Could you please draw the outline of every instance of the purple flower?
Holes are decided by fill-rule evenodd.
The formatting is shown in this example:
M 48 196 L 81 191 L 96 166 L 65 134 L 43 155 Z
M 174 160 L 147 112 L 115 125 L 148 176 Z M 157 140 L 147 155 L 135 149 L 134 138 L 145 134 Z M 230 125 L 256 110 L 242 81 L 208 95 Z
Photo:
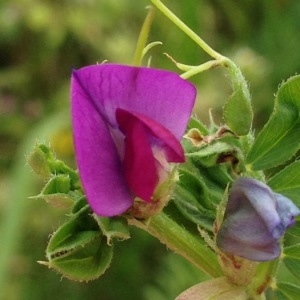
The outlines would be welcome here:
M 225 252 L 255 261 L 266 261 L 274 259 L 279 256 L 281 251 L 280 240 L 288 227 L 294 224 L 296 216 L 300 214 L 300 210 L 295 206 L 291 200 L 279 194 L 275 193 L 265 184 L 255 179 L 240 177 L 233 185 L 230 192 L 227 206 L 225 212 L 223 222 L 217 234 L 217 246 Z
M 82 183 L 90 206 L 97 215 L 104 216 L 114 216 L 124 213 L 133 203 L 134 198 L 138 197 L 149 203 L 156 187 L 166 179 L 169 173 L 169 162 L 179 163 L 184 161 L 184 155 L 180 142 L 183 135 L 195 101 L 196 91 L 193 85 L 171 72 L 149 68 L 109 64 L 103 64 L 86 67 L 73 72 L 71 89 L 73 133 L 77 163 Z

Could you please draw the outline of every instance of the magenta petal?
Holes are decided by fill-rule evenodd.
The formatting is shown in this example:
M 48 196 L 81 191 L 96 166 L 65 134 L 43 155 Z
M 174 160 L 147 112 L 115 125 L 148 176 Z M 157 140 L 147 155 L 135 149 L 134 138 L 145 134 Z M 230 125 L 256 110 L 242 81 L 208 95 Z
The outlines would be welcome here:
M 194 103 L 196 95 L 196 90 L 193 85 L 176 74 L 172 72 L 150 68 L 137 67 L 109 64 L 103 64 L 86 67 L 76 71 L 77 78 L 80 78 L 80 83 L 84 88 L 85 92 L 98 110 L 107 118 L 107 122 L 113 127 L 117 127 L 117 123 L 115 119 L 115 110 L 119 108 L 132 112 L 144 114 L 172 132 L 177 140 L 181 140 L 190 116 Z
M 72 114 L 73 132 L 77 162 L 82 183 L 89 203 L 93 211 L 100 216 L 111 216 L 118 215 L 126 211 L 132 204 L 133 200 L 126 183 L 122 171 L 122 163 L 120 159 L 115 145 L 112 139 L 107 125 L 98 110 L 94 106 L 89 94 L 82 83 L 80 75 L 74 72 L 72 78 Z
M 146 131 L 148 138 L 150 141 L 151 146 L 156 146 L 162 149 L 166 156 L 168 162 L 178 162 L 176 163 L 184 162 L 185 159 L 183 149 L 180 143 L 171 132 L 160 124 L 146 116 L 142 114 L 128 112 L 122 109 L 117 109 L 116 116 L 121 129 L 124 134 L 129 131 L 126 128 L 128 122 L 134 119 L 138 122 L 142 123 Z
M 143 123 L 126 111 L 118 109 L 116 113 L 118 122 L 120 123 L 120 126 L 126 135 L 125 142 L 124 171 L 126 180 L 132 192 L 137 196 L 146 201 L 150 202 L 155 188 L 158 182 L 158 176 L 155 164 L 155 159 L 152 152 L 151 145 L 147 136 L 146 129 Z

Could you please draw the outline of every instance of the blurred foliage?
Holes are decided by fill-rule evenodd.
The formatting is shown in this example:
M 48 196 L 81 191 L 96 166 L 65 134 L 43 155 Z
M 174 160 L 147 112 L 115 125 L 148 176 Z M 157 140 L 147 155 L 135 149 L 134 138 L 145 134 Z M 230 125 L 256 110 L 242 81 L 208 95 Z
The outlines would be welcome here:
M 25 163 L 24 154 L 29 152 L 36 137 L 51 142 L 59 157 L 74 164 L 69 118 L 69 81 L 71 69 L 105 60 L 130 64 L 133 57 L 136 39 L 146 13 L 144 8 L 149 5 L 149 1 L 112 0 L 108 1 L 86 0 L 2 0 L 0 4 L 0 203 L 1 240 L 0 257 L 5 245 L 12 244 L 4 257 L 8 268 L 4 277 L 5 289 L 1 288 L 2 299 L 52 299 L 55 292 L 55 299 L 174 299 L 173 291 L 177 281 L 182 290 L 195 283 L 195 270 L 191 271 L 187 263 L 168 258 L 166 262 L 173 282 L 163 279 L 165 248 L 139 231 L 133 231 L 133 238 L 120 245 L 115 254 L 112 266 L 103 277 L 94 282 L 86 284 L 69 282 L 35 262 L 43 259 L 48 236 L 62 221 L 64 212 L 55 210 L 44 203 L 26 199 L 37 193 L 42 183 L 32 176 L 28 168 L 24 168 Z M 165 0 L 168 6 L 215 49 L 233 59 L 241 68 L 250 84 L 256 116 L 255 122 L 257 129 L 265 122 L 272 108 L 273 95 L 281 81 L 300 70 L 300 47 L 299 30 L 300 1 L 294 0 L 226 0 L 197 0 L 175 1 Z M 188 64 L 203 63 L 208 58 L 192 42 L 157 11 L 149 41 L 162 41 L 163 45 L 151 50 L 153 66 L 177 71 L 172 63 L 162 53 L 167 52 L 178 61 Z M 196 111 L 204 121 L 208 118 L 208 109 L 213 107 L 213 114 L 217 115 L 230 91 L 229 83 L 221 70 L 214 70 L 191 79 L 198 86 L 199 96 Z

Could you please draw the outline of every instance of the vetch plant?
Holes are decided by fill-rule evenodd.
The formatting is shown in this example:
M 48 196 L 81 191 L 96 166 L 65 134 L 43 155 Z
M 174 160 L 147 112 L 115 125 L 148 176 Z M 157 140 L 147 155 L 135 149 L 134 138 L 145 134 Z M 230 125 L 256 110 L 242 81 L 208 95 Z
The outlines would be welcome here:
M 170 71 L 141 66 L 142 59 L 157 42 L 146 44 L 153 16 L 151 9 L 141 30 L 133 65 L 106 63 L 88 66 L 73 70 L 71 82 L 71 112 L 76 159 L 79 170 L 73 170 L 57 159 L 45 144 L 37 144 L 28 158 L 28 162 L 36 172 L 48 180 L 38 197 L 52 204 L 70 209 L 67 219 L 50 238 L 46 251 L 47 260 L 39 263 L 49 266 L 68 278 L 80 281 L 96 279 L 105 272 L 111 262 L 114 244 L 130 237 L 130 226 L 135 226 L 147 232 L 210 276 L 211 280 L 199 283 L 180 294 L 177 299 L 296 299 L 300 293 L 299 287 L 291 282 L 284 282 L 280 276 L 282 263 L 295 277 L 294 283 L 300 279 L 298 265 L 300 257 L 299 244 L 300 233 L 298 220 L 300 200 L 300 165 L 295 155 L 299 149 L 300 117 L 300 76 L 294 76 L 281 84 L 275 98 L 274 111 L 261 131 L 256 136 L 252 127 L 253 113 L 249 88 L 240 70 L 233 61 L 215 51 L 158 0 L 150 0 L 161 12 L 213 59 L 196 66 L 183 64 L 168 56 L 183 73 L 179 75 Z M 210 124 L 205 125 L 196 117 L 191 116 L 197 89 L 187 80 L 192 76 L 217 67 L 225 68 L 232 86 L 232 94 L 224 100 L 223 115 L 224 124 L 216 125 L 210 113 Z

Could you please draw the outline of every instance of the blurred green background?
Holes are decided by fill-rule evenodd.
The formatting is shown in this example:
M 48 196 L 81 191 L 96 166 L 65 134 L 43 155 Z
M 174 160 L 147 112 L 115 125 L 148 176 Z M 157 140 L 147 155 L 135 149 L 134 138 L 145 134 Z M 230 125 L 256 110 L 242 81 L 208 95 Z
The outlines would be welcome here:
M 117 245 L 111 268 L 99 280 L 88 283 L 77 283 L 71 282 L 36 262 L 44 259 L 44 252 L 49 236 L 64 220 L 65 211 L 55 209 L 44 203 L 28 198 L 39 193 L 43 183 L 26 165 L 25 155 L 32 149 L 36 139 L 50 143 L 59 157 L 74 166 L 69 110 L 69 84 L 71 67 L 77 68 L 105 60 L 127 64 L 131 63 L 139 31 L 146 13 L 145 7 L 150 3 L 145 0 L 136 1 L 128 0 L 2 0 L 0 4 L 0 247 L 0 300 L 59 299 L 99 299 L 110 300 L 125 299 L 166 300 L 171 299 L 182 290 L 198 282 L 203 275 L 179 257 L 168 252 L 163 246 L 143 232 L 133 230 L 131 239 Z M 273 95 L 281 81 L 300 71 L 300 2 L 296 0 L 196 0 L 174 1 L 164 1 L 172 10 L 217 51 L 232 58 L 241 68 L 250 84 L 255 114 L 255 127 L 259 129 L 263 125 L 272 109 Z M 152 66 L 177 71 L 172 62 L 163 55 L 165 51 L 180 62 L 188 64 L 200 64 L 209 59 L 201 50 L 157 11 L 149 41 L 163 41 L 163 46 L 157 46 L 151 50 Z M 223 70 L 213 70 L 191 79 L 197 85 L 199 94 L 195 111 L 207 122 L 209 108 L 213 108 L 213 113 L 218 121 L 221 107 L 230 92 L 229 82 Z

